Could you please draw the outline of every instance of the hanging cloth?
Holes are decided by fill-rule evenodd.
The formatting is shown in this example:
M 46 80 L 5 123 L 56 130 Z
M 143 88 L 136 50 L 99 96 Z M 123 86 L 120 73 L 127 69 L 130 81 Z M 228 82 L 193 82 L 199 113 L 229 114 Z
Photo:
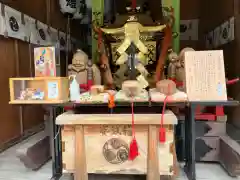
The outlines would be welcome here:
M 59 38 L 60 50 L 66 51 L 66 34 L 64 32 L 60 31 L 59 32 Z
M 76 0 L 59 0 L 60 10 L 61 12 L 65 14 L 66 13 L 73 14 L 77 11 L 76 4 Z
M 25 31 L 27 34 L 29 38 L 28 38 L 30 42 L 30 43 L 39 45 L 40 43 L 40 38 L 38 34 L 38 30 L 36 26 L 36 20 L 29 16 L 25 15 L 24 16 L 26 26 L 25 27 Z
M 38 37 L 39 41 L 39 44 L 43 46 L 46 46 L 51 45 L 51 41 L 48 31 L 48 26 L 45 24 L 39 21 L 37 23 L 37 28 L 39 39 Z
M 87 8 L 86 4 L 84 0 L 76 0 L 76 9 L 77 9 L 73 16 L 73 19 L 83 19 L 84 16 L 87 12 Z
M 52 45 L 55 45 L 58 41 L 58 30 L 54 28 L 50 27 L 50 37 Z
M 25 33 L 25 28 L 23 23 L 24 21 L 23 14 L 20 12 L 8 6 L 4 5 L 4 8 L 2 8 L 4 16 L 6 28 L 6 36 L 11 37 L 25 41 L 27 40 L 27 37 Z
M 1 11 L 5 10 L 2 8 L 4 8 L 4 4 L 1 4 L 0 2 L 0 9 L 1 7 L 0 12 L 0 35 L 5 35 L 6 31 L 7 33 L 6 28 L 6 24 L 3 14 L 5 13 Z

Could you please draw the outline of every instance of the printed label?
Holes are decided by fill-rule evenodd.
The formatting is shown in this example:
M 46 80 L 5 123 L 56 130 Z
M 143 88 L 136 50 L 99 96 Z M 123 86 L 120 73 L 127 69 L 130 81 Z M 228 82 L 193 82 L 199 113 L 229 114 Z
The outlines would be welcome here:
M 58 96 L 58 83 L 56 82 L 48 82 L 48 98 L 51 99 L 56 99 Z

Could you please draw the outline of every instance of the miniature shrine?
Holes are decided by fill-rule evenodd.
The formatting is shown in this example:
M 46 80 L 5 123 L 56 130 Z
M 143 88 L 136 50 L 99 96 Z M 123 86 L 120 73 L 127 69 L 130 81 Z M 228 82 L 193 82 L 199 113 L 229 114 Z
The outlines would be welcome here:
M 223 52 L 219 50 L 205 51 L 198 51 L 190 47 L 179 49 L 179 5 L 162 2 L 161 20 L 156 20 L 133 2 L 131 7 L 126 7 L 125 14 L 116 14 L 113 22 L 101 23 L 101 12 L 93 11 L 93 54 L 91 58 L 83 50 L 78 49 L 73 56 L 71 64 L 67 64 L 68 71 L 65 77 L 57 77 L 56 68 L 55 47 L 44 47 L 36 48 L 34 60 L 35 68 L 35 77 L 21 78 L 10 78 L 9 82 L 10 94 L 10 104 L 46 104 L 55 109 L 60 107 L 62 111 L 58 114 L 54 109 L 56 124 L 60 129 L 54 141 L 58 153 L 55 158 L 59 158 L 60 173 L 74 173 L 75 180 L 88 180 L 88 174 L 117 174 L 146 175 L 148 180 L 174 179 L 178 174 L 178 160 L 186 161 L 185 172 L 190 180 L 196 180 L 195 165 L 195 160 L 206 162 L 213 161 L 221 163 L 227 169 L 230 165 L 221 153 L 221 143 L 226 143 L 226 139 L 221 137 L 225 135 L 226 117 L 223 111 L 223 106 L 235 106 L 239 103 L 233 100 L 229 100 L 227 96 L 227 83 L 236 83 L 239 79 L 231 81 L 226 81 Z M 185 124 L 176 130 L 185 135 L 185 140 L 177 142 L 175 127 L 179 124 Z M 195 125 L 203 128 L 207 126 L 207 133 L 199 133 Z M 207 112 L 206 106 L 213 106 L 214 113 Z M 200 120 L 213 120 L 205 122 L 206 121 L 194 122 Z M 181 131 L 184 126 L 186 131 Z

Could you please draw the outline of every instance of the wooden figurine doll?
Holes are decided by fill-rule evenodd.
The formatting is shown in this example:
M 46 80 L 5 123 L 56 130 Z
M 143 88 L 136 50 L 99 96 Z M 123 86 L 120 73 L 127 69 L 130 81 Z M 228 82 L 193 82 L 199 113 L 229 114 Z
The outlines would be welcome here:
M 89 79 L 88 75 L 91 74 L 92 77 L 90 78 L 92 82 L 92 85 L 100 85 L 101 83 L 101 78 L 100 71 L 96 65 L 88 62 L 92 60 L 89 60 L 87 54 L 81 50 L 76 50 L 78 51 L 74 54 L 72 62 L 73 63 L 68 66 L 69 74 L 68 72 L 69 76 L 72 75 L 76 75 L 76 79 L 81 88 L 82 89 L 80 90 L 85 89 L 85 91 L 89 91 L 91 89 L 86 87 L 85 87 L 88 83 Z
M 184 56 L 185 52 L 192 51 L 196 51 L 192 48 L 188 47 L 184 48 L 183 48 L 180 53 L 178 59 L 178 63 L 176 63 L 176 81 L 178 82 L 182 82 L 182 84 L 185 80 L 185 67 L 184 63 L 185 65 L 184 60 L 185 62 Z

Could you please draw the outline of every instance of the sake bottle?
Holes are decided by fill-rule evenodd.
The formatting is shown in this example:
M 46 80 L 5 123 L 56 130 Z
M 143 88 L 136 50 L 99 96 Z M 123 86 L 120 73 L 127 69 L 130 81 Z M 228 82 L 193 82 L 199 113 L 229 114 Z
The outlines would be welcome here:
M 73 78 L 73 79 L 70 85 L 70 101 L 79 101 L 80 99 L 80 88 L 78 83 L 76 79 L 76 75 L 72 75 L 69 77 Z

